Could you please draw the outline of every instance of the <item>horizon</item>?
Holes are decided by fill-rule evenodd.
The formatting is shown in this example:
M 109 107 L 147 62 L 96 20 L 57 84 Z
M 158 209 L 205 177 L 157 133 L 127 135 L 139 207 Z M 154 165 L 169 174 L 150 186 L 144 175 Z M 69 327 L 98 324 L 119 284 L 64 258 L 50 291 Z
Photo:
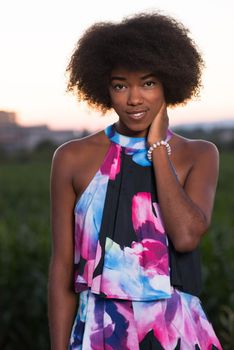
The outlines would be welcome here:
M 204 128 L 211 128 L 216 126 L 221 127 L 219 126 L 230 127 L 228 126 L 234 127 L 234 117 L 232 118 L 221 118 L 209 121 L 195 121 L 173 123 L 169 123 L 171 128 L 175 127 L 175 128 L 179 127 L 186 128 L 195 127 L 196 129 L 196 126 L 200 127 L 204 126 Z M 93 130 L 86 127 L 78 128 L 61 127 L 57 128 L 53 126 L 51 126 L 47 123 L 42 123 L 24 124 L 20 122 L 16 112 L 14 111 L 4 110 L 0 110 L 0 114 L 2 112 L 11 113 L 15 114 L 15 123 L 20 127 L 26 128 L 35 127 L 44 127 L 44 126 L 53 131 L 75 131 L 73 132 L 86 130 L 89 132 L 101 130 L 99 129 Z M 110 115 L 105 117 L 98 117 L 101 118 L 105 118 L 105 125 L 103 128 L 118 120 L 115 118 L 114 120 L 110 119 Z

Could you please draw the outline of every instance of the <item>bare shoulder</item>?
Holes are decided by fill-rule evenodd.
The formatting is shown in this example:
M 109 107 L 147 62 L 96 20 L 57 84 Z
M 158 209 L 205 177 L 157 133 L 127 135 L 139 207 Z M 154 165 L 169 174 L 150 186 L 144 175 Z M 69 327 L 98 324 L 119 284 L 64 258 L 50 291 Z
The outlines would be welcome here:
M 195 163 L 198 161 L 204 160 L 206 159 L 217 162 L 219 161 L 219 152 L 215 144 L 211 142 L 206 140 L 196 139 L 189 139 L 181 136 L 177 134 L 174 134 L 173 140 L 173 144 L 175 148 L 178 152 L 179 154 L 183 154 L 191 159 L 192 162 Z
M 86 137 L 79 139 L 75 139 L 67 142 L 58 147 L 54 153 L 53 158 L 53 163 L 62 163 L 65 167 L 69 166 L 69 167 L 81 165 L 87 161 L 90 163 L 97 153 L 104 147 L 108 145 L 108 139 L 105 134 L 103 130 L 96 133 L 90 135 Z

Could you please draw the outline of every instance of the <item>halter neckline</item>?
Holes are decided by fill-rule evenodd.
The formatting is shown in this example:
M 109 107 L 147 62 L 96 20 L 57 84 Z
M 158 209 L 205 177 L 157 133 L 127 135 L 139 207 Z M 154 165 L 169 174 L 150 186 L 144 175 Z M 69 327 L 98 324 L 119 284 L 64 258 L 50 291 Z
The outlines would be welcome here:
M 147 149 L 148 147 L 146 137 L 136 137 L 124 135 L 120 133 L 116 130 L 115 123 L 106 127 L 104 131 L 105 131 L 106 136 L 113 142 L 123 147 L 125 147 L 138 150 Z M 169 129 L 168 129 L 167 133 L 166 142 L 170 140 L 173 134 L 171 130 Z

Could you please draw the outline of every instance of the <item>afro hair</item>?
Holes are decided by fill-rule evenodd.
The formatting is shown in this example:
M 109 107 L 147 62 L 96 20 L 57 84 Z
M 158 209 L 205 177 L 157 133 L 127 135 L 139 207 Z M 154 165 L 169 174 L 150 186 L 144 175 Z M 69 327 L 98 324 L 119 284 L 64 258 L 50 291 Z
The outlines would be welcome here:
M 68 91 L 73 91 L 77 96 L 80 101 L 86 101 L 91 106 L 99 109 L 105 112 L 111 108 L 111 101 L 109 93 L 109 86 L 111 71 L 118 66 L 132 71 L 143 70 L 147 70 L 155 74 L 162 84 L 167 105 L 172 106 L 186 102 L 194 96 L 198 96 L 201 85 L 201 75 L 204 64 L 203 60 L 195 43 L 189 36 L 189 30 L 179 22 L 173 18 L 159 13 L 142 13 L 123 19 L 120 23 L 104 22 L 97 23 L 88 28 L 78 42 L 67 67 L 68 79 Z

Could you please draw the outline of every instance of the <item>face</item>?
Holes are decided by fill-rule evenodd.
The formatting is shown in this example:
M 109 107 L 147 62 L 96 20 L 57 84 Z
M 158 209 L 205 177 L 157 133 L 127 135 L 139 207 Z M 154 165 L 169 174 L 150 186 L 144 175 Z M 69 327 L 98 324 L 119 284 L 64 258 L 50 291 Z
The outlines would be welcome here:
M 164 101 L 164 96 L 163 87 L 161 83 L 153 73 L 149 71 L 133 71 L 135 72 L 120 68 L 112 70 L 110 81 L 109 91 L 113 109 L 115 110 L 119 117 L 116 127 L 118 132 L 129 136 L 138 137 L 142 137 L 146 136 L 148 129 L 161 107 Z

